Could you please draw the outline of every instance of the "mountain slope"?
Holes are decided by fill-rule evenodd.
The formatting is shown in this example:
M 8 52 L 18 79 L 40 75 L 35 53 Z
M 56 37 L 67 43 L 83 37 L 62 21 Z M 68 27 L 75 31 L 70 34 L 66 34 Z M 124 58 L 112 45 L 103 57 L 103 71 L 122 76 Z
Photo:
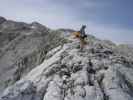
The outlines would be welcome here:
M 48 52 L 43 62 L 35 68 L 31 70 L 28 74 L 24 76 L 17 82 L 13 85 L 8 87 L 4 92 L 0 100 L 133 100 L 133 77 L 132 79 L 133 71 L 133 61 L 126 56 L 122 55 L 119 51 L 117 46 L 114 44 L 108 41 L 102 41 L 95 38 L 89 35 L 87 40 L 88 42 L 86 46 L 83 51 L 79 51 L 79 43 L 77 40 L 73 40 L 70 36 L 66 38 L 72 41 L 70 42 L 59 46 L 55 48 Z
M 132 48 L 128 48 L 124 46 L 118 46 L 110 41 L 106 40 L 100 40 L 90 35 L 86 38 L 87 43 L 86 47 L 81 52 L 79 49 L 79 41 L 73 38 L 70 33 L 75 31 L 71 29 L 64 29 L 52 30 L 36 22 L 30 24 L 8 20 L 0 16 L 0 96 L 1 94 L 0 100 L 120 100 L 133 100 L 133 61 Z M 3 89 L 5 91 L 2 93 Z
M 12 84 L 18 80 L 32 69 L 38 65 L 42 63 L 45 58 L 46 53 L 53 48 L 62 44 L 66 42 L 66 40 L 59 35 L 62 34 L 58 31 L 54 30 L 52 30 L 36 22 L 29 24 L 22 22 L 17 22 L 5 19 L 6 18 L 0 17 L 0 93 L 8 86 Z

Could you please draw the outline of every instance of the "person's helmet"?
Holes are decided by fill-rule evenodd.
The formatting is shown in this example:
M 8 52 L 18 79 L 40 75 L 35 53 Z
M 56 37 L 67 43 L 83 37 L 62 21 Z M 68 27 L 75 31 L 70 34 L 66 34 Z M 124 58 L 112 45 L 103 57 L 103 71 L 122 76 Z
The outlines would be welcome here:
M 82 25 L 83 28 L 86 28 L 86 25 Z

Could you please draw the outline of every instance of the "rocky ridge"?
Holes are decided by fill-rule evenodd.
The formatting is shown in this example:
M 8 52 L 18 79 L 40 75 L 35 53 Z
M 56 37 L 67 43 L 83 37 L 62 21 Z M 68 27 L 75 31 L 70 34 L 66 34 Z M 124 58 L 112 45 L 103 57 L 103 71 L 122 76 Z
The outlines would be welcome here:
M 129 51 L 125 49 L 123 51 L 121 48 L 110 41 L 103 41 L 96 38 L 94 36 L 88 35 L 86 47 L 80 52 L 79 45 L 79 41 L 72 38 L 70 34 L 73 30 L 69 30 L 61 29 L 53 31 L 43 26 L 36 22 L 31 24 L 34 25 L 21 23 L 27 26 L 23 29 L 20 28 L 20 22 L 17 24 L 11 21 L 10 22 L 4 22 L 7 20 L 0 18 L 0 28 L 2 36 L 6 39 L 1 40 L 1 52 L 0 65 L 5 68 L 5 64 L 8 70 L 5 70 L 6 73 L 10 71 L 14 74 L 3 74 L 7 77 L 10 76 L 8 82 L 13 82 L 12 84 L 8 84 L 8 88 L 5 89 L 0 98 L 0 100 L 120 100 L 118 99 L 125 100 L 133 100 L 133 77 L 132 79 L 133 71 L 133 62 L 132 53 L 129 54 Z M 15 53 L 18 57 L 11 57 L 8 55 L 15 51 L 20 53 Z M 8 40 L 9 33 L 16 34 L 12 39 Z M 10 62 L 13 67 L 7 66 L 7 62 Z M 8 59 L 9 57 L 13 59 L 17 60 L 18 64 L 14 60 Z M 39 43 L 33 42 L 35 37 L 35 41 L 39 41 Z M 23 59 L 18 59 L 21 55 Z M 4 23 L 10 23 L 9 26 Z M 35 49 L 31 46 L 36 46 Z M 22 37 L 24 34 L 24 40 Z M 28 42 L 30 39 L 32 42 Z M 51 47 L 48 49 L 49 46 L 53 46 Z M 36 52 L 39 50 L 39 53 Z M 14 69 L 15 71 L 10 70 Z M 6 60 L 6 62 L 2 61 Z M 13 62 L 16 64 L 12 64 Z M 132 49 L 129 50 L 132 51 Z
M 14 83 L 18 80 L 20 80 L 22 76 L 29 72 L 29 71 L 38 65 L 42 63 L 45 58 L 46 53 L 53 48 L 62 44 L 66 42 L 66 40 L 60 36 L 61 32 L 60 32 L 56 30 L 52 30 L 36 22 L 29 24 L 22 22 L 17 22 L 10 20 L 8 20 L 2 17 L 0 17 L 0 93 L 8 86 Z
M 79 42 L 75 40 L 72 41 L 61 46 L 59 46 L 53 49 L 49 52 L 47 54 L 45 59 L 42 64 L 39 65 L 35 68 L 13 85 L 7 88 L 2 96 L 0 100 L 120 100 L 118 99 L 125 100 L 132 100 L 133 98 L 133 77 L 132 79 L 133 71 L 133 61 L 126 56 L 123 56 L 118 52 L 117 47 L 115 44 L 106 42 L 105 41 L 101 41 L 91 37 L 92 38 L 88 37 L 87 42 L 88 40 L 88 43 L 82 52 L 79 49 Z

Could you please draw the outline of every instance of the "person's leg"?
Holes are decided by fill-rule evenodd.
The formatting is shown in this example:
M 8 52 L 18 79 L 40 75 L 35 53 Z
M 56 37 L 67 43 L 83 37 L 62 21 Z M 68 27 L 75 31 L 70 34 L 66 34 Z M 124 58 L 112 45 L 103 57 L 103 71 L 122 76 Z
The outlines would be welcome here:
M 80 38 L 80 50 L 84 50 L 83 49 L 85 45 L 85 42 L 83 38 Z

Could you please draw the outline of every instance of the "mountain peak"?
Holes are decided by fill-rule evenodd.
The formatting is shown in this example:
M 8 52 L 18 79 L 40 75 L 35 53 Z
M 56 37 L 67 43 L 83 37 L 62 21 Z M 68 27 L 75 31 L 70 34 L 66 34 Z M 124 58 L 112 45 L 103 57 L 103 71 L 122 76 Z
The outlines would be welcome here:
M 32 23 L 33 27 L 37 25 L 38 28 L 31 28 L 32 32 L 40 32 L 44 34 L 35 34 L 37 35 L 29 34 L 28 36 L 24 34 L 15 35 L 10 41 L 5 37 L 5 32 L 7 36 L 6 30 L 1 34 L 5 39 L 1 40 L 3 48 L 0 48 L 1 52 L 0 63 L 2 66 L 0 71 L 3 71 L 4 73 L 1 72 L 0 78 L 4 84 L 6 83 L 7 85 L 0 99 L 1 100 L 89 100 L 120 100 L 118 99 L 125 100 L 133 100 L 133 77 L 132 79 L 133 71 L 133 64 L 132 55 L 133 53 L 129 53 L 120 49 L 120 47 L 114 44 L 110 41 L 100 40 L 90 35 L 86 38 L 86 44 L 82 51 L 80 50 L 79 41 L 76 39 L 74 39 L 71 33 L 72 30 L 64 29 L 55 30 L 57 31 L 52 30 L 46 31 L 44 26 L 39 24 L 35 22 L 36 23 Z M 66 32 L 69 33 L 66 37 Z M 16 30 L 13 31 L 16 32 Z
M 0 16 L 0 24 L 1 24 L 5 21 L 7 20 L 5 18 Z

